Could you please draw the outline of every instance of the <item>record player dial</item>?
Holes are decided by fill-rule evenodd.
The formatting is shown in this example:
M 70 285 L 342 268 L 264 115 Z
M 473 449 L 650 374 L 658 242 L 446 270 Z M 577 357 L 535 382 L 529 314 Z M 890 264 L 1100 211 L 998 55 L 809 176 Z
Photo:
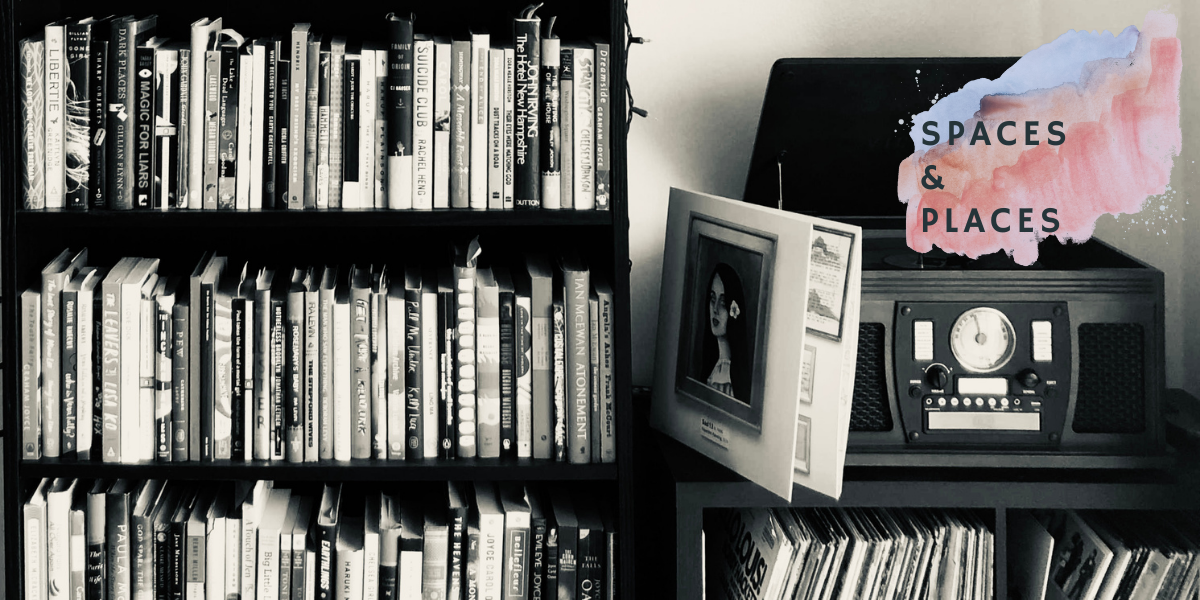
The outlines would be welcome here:
M 951 331 L 950 344 L 954 356 L 965 369 L 974 372 L 985 373 L 994 371 L 1006 365 L 1014 354 L 1015 338 L 1013 326 L 1007 317 L 1000 311 L 989 307 L 977 307 L 966 311 L 957 318 Z

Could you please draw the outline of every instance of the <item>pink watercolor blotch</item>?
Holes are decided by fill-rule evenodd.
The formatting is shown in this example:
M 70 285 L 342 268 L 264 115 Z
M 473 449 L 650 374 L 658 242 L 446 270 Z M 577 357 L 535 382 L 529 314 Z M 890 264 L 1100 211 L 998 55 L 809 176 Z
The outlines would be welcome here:
M 914 251 L 925 252 L 937 247 L 973 258 L 1001 250 L 1011 253 L 1017 263 L 1028 266 L 1037 260 L 1037 242 L 1050 235 L 1080 243 L 1090 237 L 1101 214 L 1138 213 L 1149 196 L 1165 193 L 1174 160 L 1181 150 L 1179 87 L 1182 66 L 1175 16 L 1157 11 L 1148 13 L 1133 51 L 1127 56 L 1087 62 L 1079 81 L 1017 94 L 984 96 L 973 119 L 964 122 L 966 134 L 951 147 L 945 140 L 930 148 L 918 146 L 918 151 L 901 163 L 898 173 L 898 197 L 907 204 L 907 242 Z M 1048 145 L 1047 124 L 1062 120 L 1066 140 L 1059 146 Z M 945 189 L 927 190 L 920 183 L 929 165 L 934 165 Z M 1017 145 L 1000 145 L 993 134 L 1002 121 L 1017 122 L 1004 136 L 1018 139 Z M 1041 216 L 1046 208 L 1057 209 L 1058 231 L 1043 233 Z M 967 143 L 981 120 L 992 139 L 991 145 Z M 1017 215 L 1022 208 L 1031 209 L 1033 233 L 1018 231 Z M 978 209 L 985 231 L 963 229 L 971 209 Z M 1036 145 L 1025 145 L 1025 121 L 1038 120 Z M 923 232 L 922 210 L 932 208 L 940 214 L 938 223 Z M 1007 234 L 992 230 L 992 212 L 1006 208 L 1010 211 L 998 217 L 999 226 L 1011 226 Z M 953 209 L 956 232 L 947 232 L 945 225 L 946 208 Z

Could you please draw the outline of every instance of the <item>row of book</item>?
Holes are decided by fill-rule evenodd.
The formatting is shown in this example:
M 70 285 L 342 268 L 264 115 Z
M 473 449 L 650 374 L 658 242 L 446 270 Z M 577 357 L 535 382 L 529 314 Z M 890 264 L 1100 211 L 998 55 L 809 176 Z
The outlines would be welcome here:
M 1200 518 L 1191 512 L 1081 511 L 1059 511 L 1009 512 L 1010 589 L 1017 590 L 1026 598 L 1066 598 L 1071 600 L 1192 599 L 1200 592 Z
M 744 600 L 805 599 L 846 600 L 896 599 L 989 599 L 993 597 L 994 534 L 973 512 L 959 510 L 827 508 L 796 509 L 745 508 L 719 511 L 705 526 L 706 597 Z
M 163 481 L 43 479 L 23 505 L 25 600 L 66 596 L 76 600 L 360 600 L 428 599 L 529 600 L 539 598 L 594 600 L 615 597 L 617 536 L 615 517 L 588 498 L 559 488 L 542 489 L 517 483 L 444 483 L 424 488 L 344 489 L 339 483 L 313 489 L 277 487 L 269 481 L 210 483 Z
M 246 460 L 314 461 L 363 459 L 404 460 L 515 457 L 587 463 L 616 462 L 613 289 L 575 256 L 528 255 L 514 264 L 479 265 L 479 244 L 473 240 L 444 265 L 256 268 L 207 251 L 189 274 L 159 273 L 159 259 L 127 257 L 108 268 L 88 264 L 88 251 L 64 251 L 43 269 L 41 287 L 21 294 L 21 401 L 23 459 L 51 457 L 112 462 Z
M 607 40 L 563 43 L 553 33 L 553 17 L 544 32 L 534 6 L 514 18 L 511 40 L 481 31 L 459 38 L 414 34 L 414 18 L 387 14 L 387 41 L 348 42 L 343 36 L 315 34 L 308 23 L 297 23 L 289 33 L 250 40 L 223 25 L 222 19 L 201 19 L 190 26 L 190 40 L 156 38 L 158 16 L 67 19 L 46 25 L 43 33 L 19 42 L 25 208 L 112 209 L 435 209 L 608 209 L 611 184 L 611 52 Z

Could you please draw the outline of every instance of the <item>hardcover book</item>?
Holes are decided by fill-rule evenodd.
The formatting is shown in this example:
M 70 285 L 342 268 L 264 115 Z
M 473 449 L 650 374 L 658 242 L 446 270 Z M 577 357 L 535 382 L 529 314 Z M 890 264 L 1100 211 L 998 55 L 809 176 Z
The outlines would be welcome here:
M 20 41 L 19 50 L 20 103 L 22 119 L 22 188 L 25 209 L 38 210 L 45 208 L 46 191 L 45 186 L 45 100 L 44 96 L 45 76 L 45 47 L 44 34 L 38 34 Z
M 477 396 L 477 445 L 479 458 L 495 458 L 501 455 L 501 422 L 500 373 L 501 369 L 499 291 L 491 268 L 482 268 L 477 271 L 476 290 L 476 352 Z
M 470 40 L 454 40 L 451 45 L 450 55 L 450 107 L 449 208 L 470 208 L 471 175 L 472 155 L 471 151 L 472 121 L 472 56 Z
M 413 18 L 390 13 L 386 16 L 388 37 L 386 91 L 388 197 L 390 209 L 413 209 L 414 177 L 413 148 L 414 126 L 414 45 Z
M 205 156 L 205 138 L 207 74 L 206 52 L 212 48 L 222 27 L 222 19 L 201 18 L 191 25 L 190 34 L 191 84 L 188 89 L 188 162 L 187 194 L 180 202 L 180 206 L 193 209 L 202 209 L 202 203 Z M 110 122 L 110 134 L 115 131 Z
M 489 74 L 491 39 L 490 34 L 485 31 L 472 31 L 470 38 L 470 122 L 470 133 L 469 207 L 473 209 L 486 209 L 488 205 L 489 139 Z
M 672 190 L 668 215 L 668 244 L 664 257 L 664 277 L 651 424 L 785 499 L 790 499 L 794 482 L 835 498 L 840 495 L 856 354 L 861 273 L 861 229 L 836 222 L 680 190 Z M 807 298 L 804 311 L 783 310 L 797 298 Z
M 560 88 L 560 59 L 561 49 L 560 40 L 552 34 L 552 24 L 542 42 L 541 55 L 542 64 L 541 79 L 542 101 L 540 123 L 540 160 L 542 204 L 543 208 L 554 209 L 562 209 L 560 149 L 561 138 L 559 106 Z
M 560 193 L 561 208 L 574 209 L 574 164 L 575 160 L 574 109 L 575 84 L 574 79 L 574 48 L 564 47 L 560 43 L 559 83 L 559 121 Z
M 433 153 L 433 191 L 432 208 L 448 208 L 450 204 L 449 197 L 451 154 L 451 65 L 453 57 L 450 38 L 439 36 L 434 38 L 433 109 L 432 141 Z
M 540 92 L 542 59 L 541 54 L 541 19 L 534 14 L 540 4 L 525 9 L 513 22 L 513 32 L 515 56 L 514 97 L 514 209 L 536 209 L 542 207 L 541 191 L 540 146 Z

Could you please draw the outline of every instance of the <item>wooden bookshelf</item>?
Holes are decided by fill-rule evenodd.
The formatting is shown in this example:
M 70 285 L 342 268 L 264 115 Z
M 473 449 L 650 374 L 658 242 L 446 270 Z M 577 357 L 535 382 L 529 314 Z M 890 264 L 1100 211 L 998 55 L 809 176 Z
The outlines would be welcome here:
M 524 0 L 452 0 L 445 2 L 320 2 L 304 0 L 269 6 L 230 0 L 196 3 L 141 0 L 0 0 L 0 45 L 5 75 L 0 81 L 0 115 L 8 126 L 0 128 L 0 249 L 4 332 L 3 365 L 18 361 L 18 304 L 9 300 L 40 281 L 40 269 L 61 249 L 89 247 L 91 263 L 110 266 L 123 255 L 160 257 L 162 273 L 187 274 L 205 249 L 258 264 L 366 264 L 443 263 L 450 243 L 480 236 L 483 249 L 499 262 L 524 250 L 560 251 L 574 249 L 613 286 L 617 449 L 617 464 L 574 465 L 534 460 L 364 461 L 305 463 L 238 461 L 138 464 L 75 463 L 49 459 L 21 461 L 19 377 L 4 376 L 3 449 L 4 487 L 4 540 L 6 549 L 23 549 L 21 509 L 25 493 L 43 477 L 118 478 L 172 478 L 198 480 L 272 479 L 278 481 L 425 481 L 466 480 L 568 482 L 600 489 L 596 497 L 613 503 L 618 519 L 618 597 L 634 598 L 634 470 L 630 340 L 628 204 L 626 159 L 625 4 L 619 0 L 592 2 L 548 1 L 538 12 L 542 17 L 557 16 L 554 32 L 566 41 L 600 37 L 611 44 L 611 202 L 609 211 L 482 211 L 460 210 L 408 211 L 365 210 L 253 211 L 26 211 L 21 207 L 20 116 L 17 92 L 17 42 L 59 18 L 115 14 L 158 15 L 158 36 L 187 40 L 189 25 L 201 17 L 223 17 L 225 24 L 249 38 L 288 32 L 293 22 L 311 22 L 315 33 L 345 35 L 352 40 L 385 40 L 384 14 L 415 12 L 418 33 L 462 35 L 470 28 L 485 28 L 501 40 L 508 39 L 513 15 L 530 3 Z M 22 551 L 6 552 L 5 591 L 8 598 L 24 598 Z

